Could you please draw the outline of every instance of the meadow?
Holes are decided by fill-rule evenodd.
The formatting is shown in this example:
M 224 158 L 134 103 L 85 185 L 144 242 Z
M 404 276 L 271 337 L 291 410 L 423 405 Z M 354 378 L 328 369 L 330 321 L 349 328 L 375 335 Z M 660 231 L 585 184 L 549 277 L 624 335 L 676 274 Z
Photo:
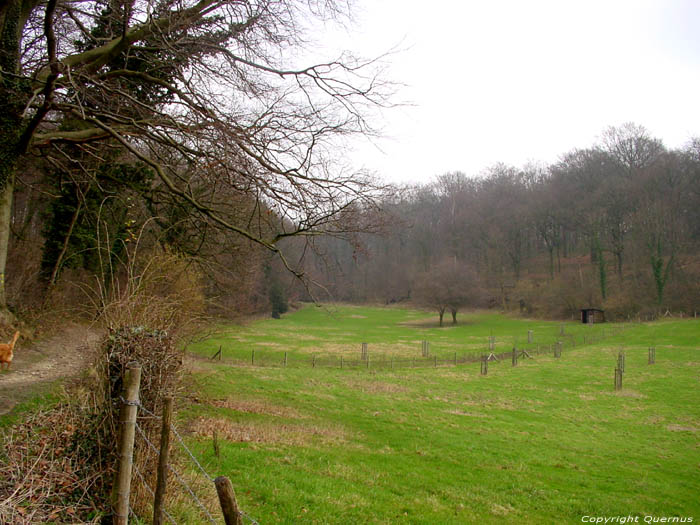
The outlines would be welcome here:
M 692 319 L 629 324 L 619 334 L 612 323 L 589 327 L 571 321 L 563 324 L 570 341 L 559 359 L 544 353 L 511 365 L 510 359 L 491 362 L 486 376 L 480 374 L 479 362 L 387 370 L 310 366 L 310 356 L 342 356 L 357 360 L 362 342 L 368 343 L 370 354 L 397 357 L 421 356 L 421 341 L 430 341 L 434 355 L 487 351 L 489 336 L 495 336 L 498 351 L 526 345 L 528 329 L 533 332 L 533 344 L 547 345 L 561 338 L 562 323 L 523 319 L 482 312 L 461 314 L 457 325 L 438 328 L 435 315 L 417 310 L 344 306 L 306 307 L 277 319 L 219 328 L 187 349 L 191 356 L 187 399 L 180 406 L 178 425 L 189 430 L 189 444 L 211 474 L 231 477 L 242 509 L 261 523 L 580 523 L 584 517 L 639 516 L 639 521 L 669 517 L 700 519 L 700 321 Z M 614 391 L 614 370 L 621 349 L 626 356 L 623 390 Z M 656 346 L 656 364 L 647 364 L 647 348 Z M 220 452 L 217 458 L 212 437 L 216 431 Z M 221 347 L 222 361 L 209 359 Z M 583 345 L 583 335 L 597 342 Z M 253 349 L 259 361 L 250 364 Z M 289 366 L 281 364 L 286 351 Z

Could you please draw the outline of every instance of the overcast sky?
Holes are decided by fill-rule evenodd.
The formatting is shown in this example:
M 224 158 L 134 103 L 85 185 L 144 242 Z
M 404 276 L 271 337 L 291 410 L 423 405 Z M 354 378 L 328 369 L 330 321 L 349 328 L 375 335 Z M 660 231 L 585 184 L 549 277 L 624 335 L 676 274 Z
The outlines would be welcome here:
M 480 0 L 416 2 L 405 0 L 357 0 L 356 22 L 346 30 L 336 30 L 324 37 L 329 49 L 349 49 L 365 56 L 376 56 L 398 45 L 402 50 L 390 58 L 389 78 L 405 84 L 398 98 L 414 105 L 385 112 L 383 127 L 385 137 L 374 144 L 358 144 L 353 157 L 355 165 L 377 171 L 386 181 L 399 182 L 427 181 L 439 173 L 460 170 L 472 176 L 498 161 L 520 166 L 529 161 L 550 163 L 572 148 L 592 146 L 606 127 L 630 121 L 644 126 L 669 147 L 680 147 L 700 130 L 700 0 L 551 0 Z

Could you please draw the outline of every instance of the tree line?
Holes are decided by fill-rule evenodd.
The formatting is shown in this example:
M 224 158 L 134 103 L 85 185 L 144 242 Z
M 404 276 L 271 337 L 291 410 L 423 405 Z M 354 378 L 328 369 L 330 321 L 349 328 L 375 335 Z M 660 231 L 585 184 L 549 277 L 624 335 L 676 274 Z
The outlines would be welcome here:
M 700 296 L 700 141 L 694 139 L 681 149 L 669 149 L 640 125 L 629 123 L 604 130 L 597 145 L 564 153 L 553 165 L 530 164 L 519 168 L 498 164 L 473 177 L 457 172 L 442 174 L 427 184 L 402 187 L 380 205 L 385 215 L 383 234 L 365 234 L 356 247 L 329 238 L 320 242 L 325 263 L 314 265 L 320 280 L 327 282 L 332 294 L 344 300 L 391 302 L 411 300 L 436 309 L 442 322 L 444 312 L 451 312 L 455 321 L 458 308 L 468 305 L 515 309 L 531 314 L 570 316 L 587 307 L 603 307 L 616 317 L 668 311 L 694 313 Z

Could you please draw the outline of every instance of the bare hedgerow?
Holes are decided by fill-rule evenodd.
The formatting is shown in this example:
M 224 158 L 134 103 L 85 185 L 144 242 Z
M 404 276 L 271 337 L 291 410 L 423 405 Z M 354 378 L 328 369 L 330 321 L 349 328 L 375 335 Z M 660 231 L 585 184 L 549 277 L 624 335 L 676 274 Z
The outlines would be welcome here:
M 99 435 L 88 436 L 79 432 L 87 426 L 91 411 L 78 409 L 79 404 L 74 400 L 33 414 L 23 422 L 5 430 L 0 439 L 0 522 L 19 525 L 41 523 L 99 523 L 103 514 L 104 499 L 99 496 L 104 493 L 104 473 L 99 467 L 99 462 L 90 457 L 100 439 Z

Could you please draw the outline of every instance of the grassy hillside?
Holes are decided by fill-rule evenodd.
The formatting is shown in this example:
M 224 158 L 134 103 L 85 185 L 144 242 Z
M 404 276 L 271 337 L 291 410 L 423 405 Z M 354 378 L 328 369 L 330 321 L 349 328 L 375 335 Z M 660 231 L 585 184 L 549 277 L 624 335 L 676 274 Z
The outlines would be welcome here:
M 357 356 L 361 342 L 369 342 L 370 352 L 401 356 L 421 354 L 420 340 L 429 340 L 436 354 L 485 349 L 491 334 L 506 350 L 516 341 L 527 342 L 527 331 L 532 329 L 535 342 L 548 343 L 559 338 L 560 323 L 509 319 L 495 314 L 479 313 L 462 317 L 460 325 L 437 328 L 431 314 L 412 310 L 348 307 L 321 308 L 307 307 L 280 320 L 261 321 L 245 326 L 222 327 L 220 334 L 189 348 L 195 354 L 208 357 L 222 345 L 224 361 L 196 360 L 192 380 L 195 400 L 180 411 L 180 425 L 192 429 L 191 443 L 211 473 L 228 475 L 234 481 L 242 508 L 262 523 L 580 523 L 583 516 L 692 516 L 700 520 L 700 419 L 698 374 L 700 370 L 700 323 L 695 320 L 661 322 L 631 326 L 621 334 L 590 345 L 567 346 L 561 360 L 543 354 L 511 366 L 510 360 L 490 363 L 488 376 L 479 376 L 479 363 L 397 370 L 352 370 L 308 365 L 309 354 Z M 627 356 L 623 391 L 613 392 L 613 373 L 618 351 L 624 347 Z M 603 324 L 591 329 L 571 323 L 565 326 L 566 334 L 602 334 Z M 214 456 L 211 437 L 215 429 L 221 442 L 221 458 Z M 249 366 L 252 348 L 269 366 Z M 656 365 L 647 365 L 647 347 L 656 345 Z M 290 358 L 288 368 L 279 366 L 285 350 Z

